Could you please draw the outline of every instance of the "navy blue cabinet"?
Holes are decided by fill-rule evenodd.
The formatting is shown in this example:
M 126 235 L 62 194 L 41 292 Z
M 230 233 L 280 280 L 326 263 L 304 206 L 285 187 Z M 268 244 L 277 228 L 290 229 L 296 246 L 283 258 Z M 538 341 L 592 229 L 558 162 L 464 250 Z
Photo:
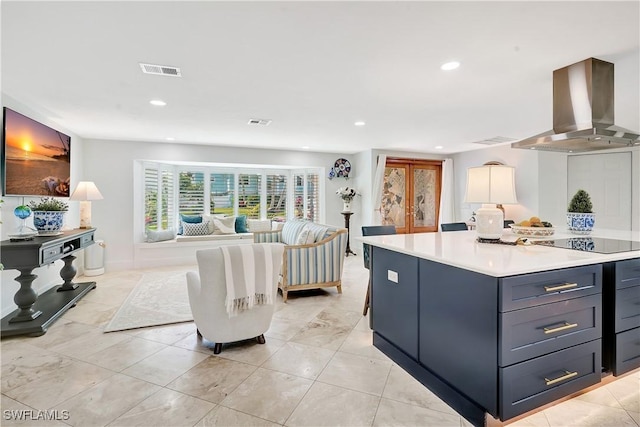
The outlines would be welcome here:
M 414 257 L 374 247 L 371 254 L 372 270 L 372 279 L 376 286 L 372 291 L 371 300 L 373 329 L 379 334 L 396 345 L 400 349 L 414 359 L 418 359 L 418 260 Z
M 603 308 L 602 293 L 603 272 L 601 264 L 499 278 L 380 248 L 373 247 L 372 306 L 374 345 L 435 393 L 474 425 L 485 425 L 487 414 L 504 421 L 600 382 L 602 369 Z M 629 353 L 629 336 L 619 335 L 620 355 Z
M 604 360 L 605 368 L 617 376 L 640 367 L 640 259 L 632 259 L 605 264 L 605 278 L 609 285 L 604 291 L 605 315 L 604 350 Z

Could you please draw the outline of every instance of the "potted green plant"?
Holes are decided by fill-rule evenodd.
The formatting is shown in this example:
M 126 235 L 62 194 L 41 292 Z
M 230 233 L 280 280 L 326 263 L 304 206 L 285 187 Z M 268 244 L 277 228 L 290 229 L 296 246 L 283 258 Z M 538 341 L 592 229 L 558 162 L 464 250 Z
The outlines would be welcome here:
M 595 215 L 593 212 L 593 205 L 589 195 L 585 190 L 579 189 L 572 198 L 567 209 L 567 226 L 570 231 L 575 234 L 588 234 L 592 231 L 595 220 Z
M 57 233 L 64 224 L 64 215 L 68 210 L 68 204 L 65 202 L 59 199 L 51 197 L 45 197 L 40 199 L 40 201 L 33 201 L 29 202 L 29 206 L 33 212 L 34 218 L 34 225 L 39 232 L 43 234 L 48 233 Z

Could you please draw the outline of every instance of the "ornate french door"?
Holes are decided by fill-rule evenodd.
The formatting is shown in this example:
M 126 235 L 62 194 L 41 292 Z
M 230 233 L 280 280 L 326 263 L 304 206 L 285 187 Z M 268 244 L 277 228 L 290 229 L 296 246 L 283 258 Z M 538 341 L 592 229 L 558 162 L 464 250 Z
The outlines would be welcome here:
M 432 232 L 438 231 L 439 201 L 440 201 L 442 162 L 438 161 L 394 158 L 387 158 L 386 163 L 381 205 L 382 211 L 382 225 L 395 225 L 397 233 L 409 233 Z

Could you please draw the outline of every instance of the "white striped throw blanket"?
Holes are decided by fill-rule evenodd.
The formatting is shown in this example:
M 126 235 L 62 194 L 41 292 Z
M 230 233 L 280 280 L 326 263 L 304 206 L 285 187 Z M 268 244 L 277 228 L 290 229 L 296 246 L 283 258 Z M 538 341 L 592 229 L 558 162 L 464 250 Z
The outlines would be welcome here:
M 253 244 L 245 245 L 220 246 L 224 262 L 227 294 L 225 303 L 227 312 L 231 318 L 241 311 L 251 309 L 254 305 L 273 304 L 273 298 L 279 270 L 282 261 L 283 245 L 277 244 Z

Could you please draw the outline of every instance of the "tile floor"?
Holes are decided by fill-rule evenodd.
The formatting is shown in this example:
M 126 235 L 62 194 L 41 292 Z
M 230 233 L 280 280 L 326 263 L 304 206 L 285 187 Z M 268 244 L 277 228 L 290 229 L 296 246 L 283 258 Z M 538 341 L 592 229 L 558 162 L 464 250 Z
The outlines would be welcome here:
M 2 425 L 65 426 L 354 426 L 469 426 L 466 421 L 374 347 L 367 319 L 361 316 L 367 276 L 360 256 L 346 258 L 342 296 L 333 290 L 308 292 L 304 297 L 292 292 L 288 304 L 279 303 L 265 345 L 245 343 L 226 346 L 220 355 L 214 357 L 211 343 L 197 340 L 193 322 L 105 334 L 102 329 L 145 271 L 110 272 L 97 278 L 98 286 L 40 337 L 18 337 L 1 340 L 1 389 Z M 640 426 L 640 370 L 607 385 L 510 424 L 516 426 Z M 31 410 L 34 417 L 44 410 L 58 411 L 54 420 L 19 420 L 11 419 L 11 410 Z

